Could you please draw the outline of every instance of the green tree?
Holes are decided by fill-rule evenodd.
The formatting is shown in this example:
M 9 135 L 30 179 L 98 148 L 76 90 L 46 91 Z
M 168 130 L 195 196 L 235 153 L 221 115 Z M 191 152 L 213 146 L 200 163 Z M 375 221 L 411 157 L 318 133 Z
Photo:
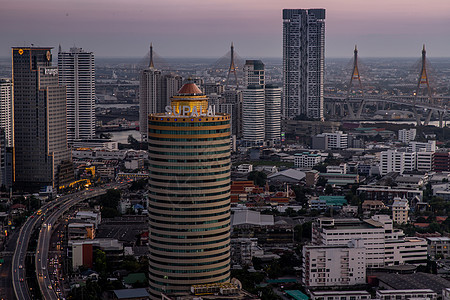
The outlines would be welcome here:
M 94 261 L 93 268 L 101 277 L 105 277 L 106 276 L 107 266 L 106 256 L 105 252 L 99 249 L 96 249 L 93 254 L 93 259 Z
M 254 171 L 250 172 L 247 178 L 248 180 L 252 180 L 253 181 L 255 185 L 262 187 L 265 186 L 267 175 L 263 172 L 257 171 Z

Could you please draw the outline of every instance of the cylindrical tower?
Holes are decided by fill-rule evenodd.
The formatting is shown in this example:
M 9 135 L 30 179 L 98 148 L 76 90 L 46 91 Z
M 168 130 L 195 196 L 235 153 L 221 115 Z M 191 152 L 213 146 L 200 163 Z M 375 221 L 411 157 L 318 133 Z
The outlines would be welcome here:
M 248 145 L 263 145 L 265 138 L 265 94 L 264 87 L 259 85 L 249 86 L 243 90 L 243 111 L 242 115 L 243 131 L 243 138 Z
M 171 98 L 171 105 L 166 108 L 166 114 L 149 114 L 149 130 L 148 134 L 150 165 L 149 198 L 149 229 L 150 233 L 149 276 L 151 296 L 155 299 L 161 299 L 160 292 L 171 294 L 188 291 L 191 285 L 228 282 L 230 278 L 230 117 L 226 114 L 216 114 L 213 107 L 208 107 L 208 100 L 194 83 L 187 83 L 180 90 L 177 95 Z
M 268 141 L 279 141 L 281 133 L 281 90 L 278 86 L 270 84 L 266 84 L 265 87 L 265 139 Z

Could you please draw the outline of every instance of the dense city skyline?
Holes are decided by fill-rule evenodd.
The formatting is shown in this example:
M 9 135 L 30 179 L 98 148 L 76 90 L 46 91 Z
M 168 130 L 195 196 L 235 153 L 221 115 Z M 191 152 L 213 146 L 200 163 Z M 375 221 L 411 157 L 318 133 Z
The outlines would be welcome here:
M 348 57 L 357 43 L 362 57 L 412 57 L 417 55 L 423 43 L 427 44 L 430 57 L 446 57 L 450 51 L 450 43 L 444 39 L 450 20 L 447 13 L 450 9 L 450 2 L 435 0 L 425 2 L 400 0 L 363 1 L 347 0 L 338 2 L 329 0 L 317 1 L 308 0 L 301 3 L 289 0 L 279 2 L 250 0 L 219 2 L 192 1 L 188 2 L 175 0 L 163 2 L 134 0 L 126 2 L 118 1 L 91 1 L 64 2 L 52 0 L 43 0 L 37 5 L 29 0 L 7 1 L 2 4 L 0 28 L 3 43 L 0 47 L 0 57 L 7 57 L 10 53 L 10 47 L 34 44 L 41 46 L 55 46 L 61 44 L 66 48 L 76 45 L 97 53 L 99 57 L 143 57 L 147 51 L 149 42 L 153 42 L 157 53 L 164 57 L 220 57 L 228 50 L 230 42 L 234 41 L 238 53 L 243 57 L 282 57 L 282 24 L 280 17 L 283 8 L 325 8 L 327 12 L 326 57 Z

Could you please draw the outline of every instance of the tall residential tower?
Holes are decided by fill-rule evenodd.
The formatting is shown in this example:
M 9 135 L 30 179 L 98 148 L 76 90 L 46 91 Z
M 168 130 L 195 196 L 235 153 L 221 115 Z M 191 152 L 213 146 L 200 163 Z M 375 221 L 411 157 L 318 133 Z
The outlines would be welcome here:
M 14 137 L 15 159 L 15 184 L 19 189 L 28 190 L 35 190 L 45 186 L 53 186 L 62 185 L 73 179 L 73 170 L 70 153 L 68 148 L 67 140 L 66 105 L 66 88 L 58 84 L 58 70 L 56 66 L 52 66 L 52 60 L 51 47 L 12 47 L 13 64 L 12 68 L 14 99 Z
M 213 107 L 208 106 L 208 99 L 193 82 L 184 85 L 172 99 L 171 104 L 166 109 L 166 113 L 158 113 L 149 115 L 148 136 L 150 169 L 149 192 L 149 225 L 150 229 L 149 256 L 149 276 L 151 299 L 161 299 L 161 292 L 169 294 L 189 291 L 191 285 L 229 282 L 230 276 L 230 116 L 226 114 L 216 113 Z
M 283 9 L 283 68 L 284 94 L 282 106 L 284 118 L 291 119 L 299 115 L 319 120 L 323 120 L 323 95 L 324 73 L 325 33 L 325 9 Z
M 72 47 L 69 52 L 62 52 L 60 46 L 58 54 L 59 84 L 66 86 L 67 96 L 67 136 L 69 144 L 78 139 L 91 139 L 95 138 L 95 76 L 94 53 L 90 52 L 85 52 L 80 48 Z

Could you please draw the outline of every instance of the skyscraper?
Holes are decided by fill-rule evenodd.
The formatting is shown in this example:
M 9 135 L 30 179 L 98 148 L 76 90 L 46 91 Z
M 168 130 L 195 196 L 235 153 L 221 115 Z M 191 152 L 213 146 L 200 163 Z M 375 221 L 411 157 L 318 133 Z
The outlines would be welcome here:
M 263 145 L 265 138 L 265 95 L 264 86 L 258 85 L 251 85 L 243 90 L 243 107 L 242 116 L 243 138 L 247 145 Z
M 224 102 L 225 103 L 219 104 L 219 112 L 231 114 L 231 121 L 232 135 L 234 135 L 238 138 L 242 138 L 242 106 L 243 98 L 242 91 L 238 90 L 225 90 L 222 95 Z
M 265 86 L 265 140 L 270 141 L 279 141 L 281 133 L 281 89 L 277 85 L 267 84 Z
M 150 49 L 150 58 L 148 68 L 141 71 L 140 76 L 139 101 L 139 112 L 140 132 L 143 141 L 147 141 L 148 127 L 148 114 L 159 113 L 164 112 L 165 106 L 170 105 L 170 98 L 181 88 L 182 82 L 182 77 L 172 74 L 167 74 L 163 75 L 160 71 L 155 68 L 153 58 L 153 48 L 151 44 Z
M 59 84 L 66 86 L 67 102 L 67 136 L 69 144 L 78 139 L 91 139 L 95 138 L 95 78 L 94 53 L 90 52 L 85 52 L 80 48 L 72 47 L 69 52 L 62 52 L 60 46 L 58 54 Z
M 58 70 L 56 66 L 52 66 L 52 59 L 51 48 L 47 47 L 12 47 L 13 62 L 12 73 L 13 77 L 14 117 L 15 176 L 15 184 L 19 189 L 30 190 L 35 190 L 43 186 L 51 186 L 56 187 L 57 184 L 63 184 L 73 179 L 73 171 L 71 174 L 71 158 L 67 143 L 66 102 L 66 88 L 58 84 Z
M 12 146 L 13 144 L 13 87 L 11 79 L 0 79 L 0 185 L 7 187 L 12 186 L 13 180 L 13 172 L 12 168 L 13 156 L 12 158 L 13 150 Z
M 230 115 L 217 113 L 208 104 L 208 99 L 194 83 L 186 83 L 172 99 L 170 106 L 166 108 L 166 113 L 156 113 L 149 116 L 149 131 L 148 136 L 150 169 L 149 192 L 149 280 L 152 299 L 161 299 L 160 293 L 188 292 L 191 285 L 228 282 L 230 278 L 230 125 Z
M 283 9 L 283 79 L 284 83 L 282 108 L 284 118 L 293 118 L 300 115 L 315 119 L 323 120 L 323 94 L 324 72 L 325 32 L 325 9 Z
M 260 60 L 246 60 L 246 62 L 243 68 L 244 74 L 244 87 L 246 87 L 250 85 L 259 85 L 264 86 L 265 84 L 265 78 L 264 63 Z
M 13 121 L 12 117 L 13 107 L 13 89 L 12 80 L 8 79 L 0 79 L 0 129 L 4 131 L 6 142 L 6 147 L 11 147 L 13 143 Z

